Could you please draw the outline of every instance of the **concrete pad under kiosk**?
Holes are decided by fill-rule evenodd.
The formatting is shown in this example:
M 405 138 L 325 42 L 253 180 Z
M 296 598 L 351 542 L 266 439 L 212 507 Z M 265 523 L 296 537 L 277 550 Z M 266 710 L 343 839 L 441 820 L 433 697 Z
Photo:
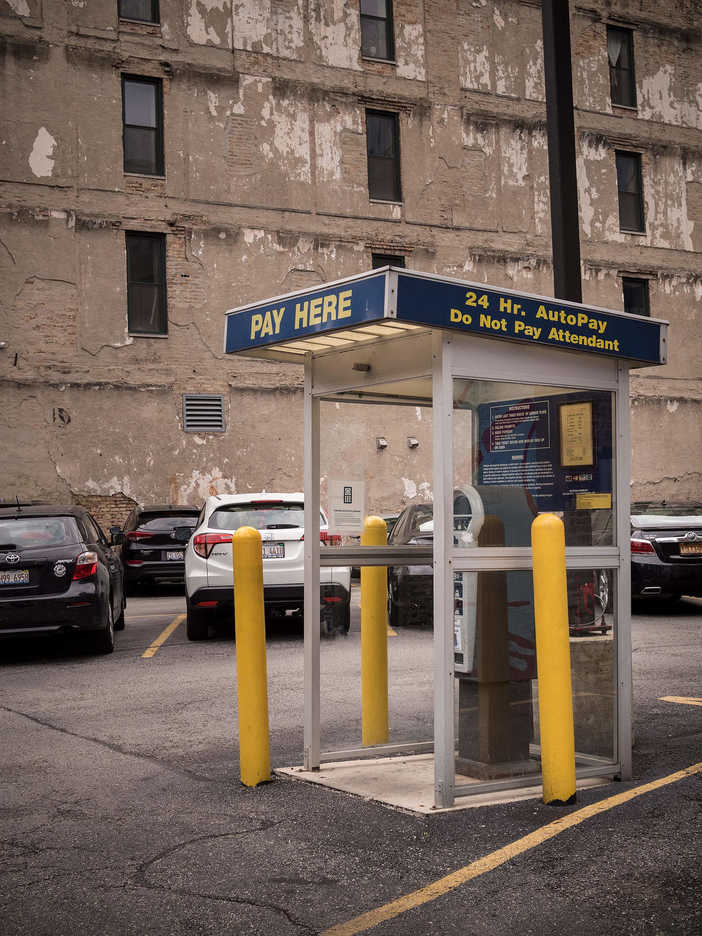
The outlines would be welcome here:
M 542 512 L 559 514 L 565 527 L 577 786 L 631 776 L 631 666 L 629 517 L 629 370 L 666 362 L 667 322 L 408 270 L 386 268 L 235 309 L 226 314 L 225 351 L 304 366 L 305 544 L 305 714 L 303 765 L 282 772 L 408 809 L 432 810 L 538 794 L 541 771 L 531 569 L 530 524 Z M 428 565 L 433 617 L 432 659 L 433 739 L 410 741 L 326 752 L 321 749 L 319 568 L 330 565 L 394 566 Z M 325 402 L 430 407 L 432 422 L 433 514 L 422 545 L 320 548 L 320 403 Z

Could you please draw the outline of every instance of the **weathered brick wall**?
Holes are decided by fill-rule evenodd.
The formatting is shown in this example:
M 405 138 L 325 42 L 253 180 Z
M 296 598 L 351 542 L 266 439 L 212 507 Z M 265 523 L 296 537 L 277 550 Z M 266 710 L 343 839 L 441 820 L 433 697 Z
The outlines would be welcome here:
M 137 503 L 133 500 L 121 492 L 111 495 L 72 494 L 72 502 L 87 509 L 99 523 L 105 534 L 109 539 L 109 531 L 112 526 L 123 526 L 129 513 Z
M 412 268 L 549 295 L 552 282 L 540 12 L 531 1 L 444 4 L 441 0 L 396 0 L 395 11 L 396 65 L 362 59 L 357 5 L 298 1 L 288 3 L 168 2 L 157 26 L 119 22 L 113 0 L 77 6 L 28 0 L 29 17 L 18 17 L 6 4 L 0 12 L 3 39 L 0 96 L 11 102 L 0 155 L 0 289 L 8 346 L 0 355 L 4 405 L 0 412 L 1 464 L 7 497 L 125 496 L 144 501 L 197 500 L 209 491 L 301 486 L 301 369 L 223 355 L 223 312 L 230 307 L 366 270 L 374 250 L 401 254 Z M 632 494 L 693 497 L 700 487 L 702 394 L 698 335 L 702 230 L 702 120 L 696 103 L 702 72 L 696 5 L 679 0 L 662 11 L 652 2 L 596 2 L 572 11 L 584 301 L 621 309 L 621 273 L 649 278 L 652 314 L 671 320 L 669 365 L 632 376 Z M 413 419 L 394 421 L 365 410 L 365 428 L 338 419 L 332 437 L 356 440 L 344 453 L 353 465 L 359 450 L 376 484 L 372 495 L 377 506 L 396 507 L 411 490 L 430 490 L 430 446 L 423 444 L 410 458 L 403 439 L 420 431 Z M 168 337 L 143 338 L 129 335 L 126 316 L 125 231 L 163 232 L 167 247 Z M 163 79 L 166 179 L 123 174 L 121 80 L 123 72 Z M 368 198 L 365 109 L 386 108 L 400 115 L 403 204 L 381 204 Z M 634 26 L 640 105 L 635 113 L 610 106 L 605 24 L 614 18 Z M 647 230 L 643 236 L 619 232 L 614 151 L 623 146 L 643 153 Z M 225 398 L 227 433 L 194 435 L 182 432 L 182 393 L 221 393 Z M 384 459 L 373 450 L 374 436 L 396 430 L 396 440 Z

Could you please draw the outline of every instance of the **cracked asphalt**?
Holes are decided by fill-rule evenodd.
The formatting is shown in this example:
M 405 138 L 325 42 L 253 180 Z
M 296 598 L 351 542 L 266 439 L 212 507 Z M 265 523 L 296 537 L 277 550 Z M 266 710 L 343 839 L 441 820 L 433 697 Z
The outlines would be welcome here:
M 330 790 L 280 778 L 253 791 L 239 785 L 233 638 L 223 633 L 204 644 L 189 644 L 181 625 L 149 661 L 140 655 L 183 608 L 183 598 L 172 590 L 129 600 L 126 628 L 112 657 L 97 658 L 53 641 L 0 644 L 0 928 L 4 936 L 115 936 L 123 934 L 316 934 L 424 886 L 580 807 L 702 761 L 702 707 L 661 701 L 662 696 L 702 698 L 702 600 L 688 599 L 675 608 L 650 610 L 633 618 L 636 741 L 633 780 L 579 793 L 577 806 L 559 810 L 535 800 L 432 816 L 412 816 Z M 702 930 L 702 775 L 697 773 L 586 821 L 449 893 L 377 925 L 374 934 L 407 934 L 699 934 Z M 302 748 L 302 632 L 277 630 L 268 636 L 272 765 L 299 764 Z M 404 630 L 390 640 L 393 738 L 405 740 L 428 737 L 431 732 L 430 632 Z M 350 637 L 324 644 L 322 693 L 325 749 L 359 742 L 358 607 Z

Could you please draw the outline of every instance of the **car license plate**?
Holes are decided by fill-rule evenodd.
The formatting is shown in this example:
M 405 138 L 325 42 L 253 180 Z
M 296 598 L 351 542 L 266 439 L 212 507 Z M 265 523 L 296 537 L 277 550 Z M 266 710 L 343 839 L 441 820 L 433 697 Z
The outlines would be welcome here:
M 175 560 L 184 560 L 184 551 L 166 551 L 166 561 Z
M 262 543 L 262 559 L 270 559 L 285 558 L 284 543 Z
M 684 544 L 680 544 L 680 554 L 683 555 L 699 554 L 702 555 L 702 543 L 686 544 L 682 543 Z
M 25 570 L 0 571 L 0 585 L 29 584 L 29 569 L 23 569 Z

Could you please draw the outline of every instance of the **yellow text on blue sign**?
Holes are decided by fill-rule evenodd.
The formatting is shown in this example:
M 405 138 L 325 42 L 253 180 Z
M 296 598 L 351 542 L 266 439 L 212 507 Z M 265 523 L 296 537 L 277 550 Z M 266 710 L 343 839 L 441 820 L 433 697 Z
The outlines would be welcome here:
M 288 318 L 293 317 L 292 331 L 298 331 L 351 317 L 352 312 L 351 305 L 352 289 L 340 290 L 295 303 L 294 310 L 284 305 L 261 312 L 252 313 L 250 323 L 250 339 L 276 335 L 287 332 Z

